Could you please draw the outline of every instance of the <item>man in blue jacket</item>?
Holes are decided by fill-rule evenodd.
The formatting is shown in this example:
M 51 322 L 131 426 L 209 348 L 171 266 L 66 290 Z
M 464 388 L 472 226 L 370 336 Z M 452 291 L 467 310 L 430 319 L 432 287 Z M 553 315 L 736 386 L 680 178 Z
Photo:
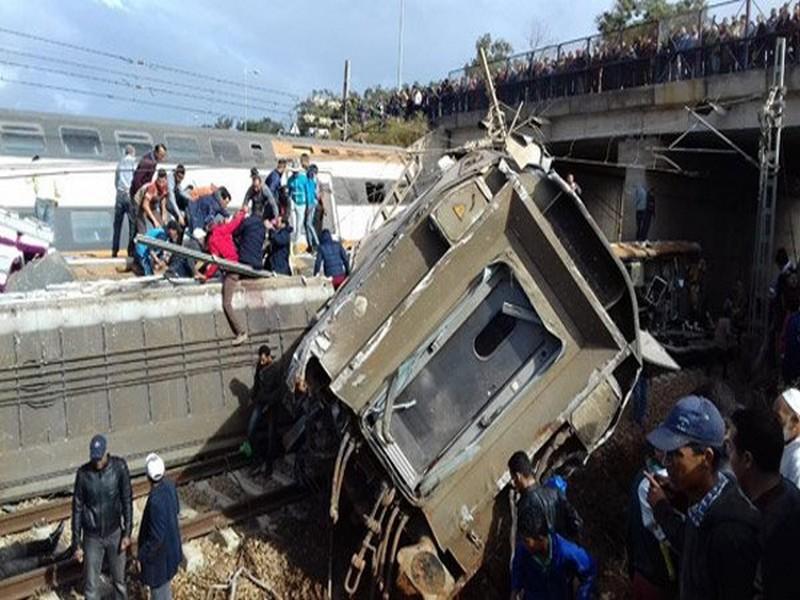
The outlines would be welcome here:
M 550 530 L 543 512 L 530 503 L 525 503 L 520 508 L 518 524 L 518 541 L 512 565 L 512 598 L 523 600 L 566 600 L 573 597 L 579 600 L 589 600 L 594 597 L 595 567 L 590 555 L 581 547 Z M 576 595 L 572 594 L 574 578 L 578 580 L 579 585 Z
M 328 229 L 324 229 L 321 234 L 314 267 L 314 273 L 315 277 L 320 271 L 320 267 L 324 267 L 324 273 L 326 277 L 332 278 L 334 290 L 338 289 L 344 282 L 349 274 L 350 270 L 349 265 L 349 258 L 343 246 L 337 241 L 333 240 L 331 233 Z
M 290 256 L 291 237 L 293 230 L 292 226 L 284 222 L 280 215 L 276 218 L 274 226 L 270 225 L 269 236 L 270 246 L 268 260 L 270 270 L 278 274 L 291 275 Z
M 179 501 L 175 485 L 168 479 L 164 479 L 165 467 L 163 460 L 153 452 L 146 457 L 146 472 L 151 487 L 140 525 L 138 543 L 138 558 L 141 569 L 141 581 L 150 588 L 150 600 L 171 600 L 170 582 L 176 573 L 182 560 L 181 540 L 178 521 Z

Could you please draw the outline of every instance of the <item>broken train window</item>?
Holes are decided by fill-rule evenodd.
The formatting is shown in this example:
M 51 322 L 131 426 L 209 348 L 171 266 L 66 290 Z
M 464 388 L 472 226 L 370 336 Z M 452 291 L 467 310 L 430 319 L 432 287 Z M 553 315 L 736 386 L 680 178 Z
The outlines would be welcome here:
M 389 455 L 399 463 L 399 470 L 409 485 L 415 486 L 432 466 L 449 451 L 457 455 L 486 428 L 528 383 L 548 370 L 560 353 L 563 344 L 543 324 L 530 301 L 507 265 L 499 264 L 486 269 L 468 294 L 450 311 L 449 316 L 399 368 L 386 388 L 380 394 L 368 416 L 368 424 L 377 433 L 388 425 Z

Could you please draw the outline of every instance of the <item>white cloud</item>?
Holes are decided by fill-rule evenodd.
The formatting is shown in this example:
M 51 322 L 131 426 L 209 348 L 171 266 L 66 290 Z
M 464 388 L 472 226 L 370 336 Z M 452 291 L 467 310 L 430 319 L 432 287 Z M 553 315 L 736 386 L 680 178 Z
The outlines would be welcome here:
M 88 108 L 88 102 L 84 99 L 66 96 L 60 92 L 53 92 L 52 96 L 57 108 L 58 112 L 74 114 L 85 114 Z
M 99 3 L 112 10 L 127 11 L 128 9 L 123 2 L 123 0 L 95 0 L 95 2 Z

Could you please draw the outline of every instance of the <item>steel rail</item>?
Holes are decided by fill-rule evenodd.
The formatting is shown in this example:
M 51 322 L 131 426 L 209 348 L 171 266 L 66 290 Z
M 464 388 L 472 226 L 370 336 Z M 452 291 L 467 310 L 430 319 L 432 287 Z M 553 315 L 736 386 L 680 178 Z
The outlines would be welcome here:
M 307 496 L 308 490 L 296 484 L 291 484 L 280 489 L 247 499 L 224 509 L 209 511 L 180 523 L 181 537 L 184 542 L 196 538 L 204 536 L 216 530 L 255 516 L 267 513 L 301 500 Z M 32 596 L 43 590 L 67 585 L 78 581 L 82 575 L 82 565 L 72 558 L 47 566 L 38 568 L 0 581 L 0 597 L 4 600 L 21 600 Z M 135 556 L 136 550 L 135 539 L 130 552 Z
M 0 536 L 24 531 L 35 525 L 47 524 L 63 520 L 71 516 L 71 497 L 64 497 L 57 500 L 33 506 L 0 516 Z M 177 485 L 182 485 L 191 481 L 211 477 L 227 470 L 238 468 L 246 463 L 246 459 L 237 453 L 228 453 L 220 456 L 213 456 L 170 469 L 166 474 Z M 148 494 L 149 486 L 146 476 L 141 476 L 133 480 L 131 484 L 133 497 L 138 498 Z

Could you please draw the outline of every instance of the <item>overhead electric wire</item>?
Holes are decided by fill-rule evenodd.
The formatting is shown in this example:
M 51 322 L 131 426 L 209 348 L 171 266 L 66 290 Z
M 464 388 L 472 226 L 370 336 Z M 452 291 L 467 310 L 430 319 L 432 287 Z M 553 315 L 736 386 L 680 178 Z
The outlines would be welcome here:
M 146 61 L 142 59 L 135 59 L 124 55 L 52 39 L 3 27 L 0 27 L 0 33 L 66 48 L 123 62 L 127 64 L 143 66 L 151 69 L 167 71 L 218 83 L 239 86 L 241 82 L 213 76 L 208 74 L 154 62 Z M 288 97 L 299 101 L 300 96 L 293 93 L 257 85 L 249 85 L 250 89 Z
M 183 85 L 173 80 L 137 74 L 72 60 L 51 57 L 43 55 L 4 47 L 0 47 L 0 53 L 4 53 L 45 62 L 53 63 L 115 75 L 135 80 L 149 81 L 172 86 Z M 249 98 L 242 94 L 235 92 L 222 91 L 211 87 L 200 87 L 192 85 L 193 89 L 197 89 L 216 95 L 235 97 L 248 100 L 247 107 L 257 106 L 249 102 Z M 292 108 L 296 105 L 292 103 L 255 97 L 257 101 L 276 106 Z
M 292 112 L 269 107 L 253 103 L 244 104 L 239 102 L 191 93 L 148 86 L 80 73 L 36 65 L 32 65 L 0 59 L 0 64 L 17 68 L 37 70 L 48 73 L 74 78 L 88 80 L 131 89 L 138 91 L 170 95 L 202 101 L 219 103 L 248 108 L 252 108 L 268 112 L 292 116 Z
M 230 116 L 219 111 L 215 111 L 204 109 L 136 98 L 129 98 L 106 92 L 97 92 L 55 85 L 10 78 L 0 74 L 0 81 L 42 89 L 47 89 L 107 99 L 176 110 L 198 114 L 203 114 L 216 117 L 223 116 Z

